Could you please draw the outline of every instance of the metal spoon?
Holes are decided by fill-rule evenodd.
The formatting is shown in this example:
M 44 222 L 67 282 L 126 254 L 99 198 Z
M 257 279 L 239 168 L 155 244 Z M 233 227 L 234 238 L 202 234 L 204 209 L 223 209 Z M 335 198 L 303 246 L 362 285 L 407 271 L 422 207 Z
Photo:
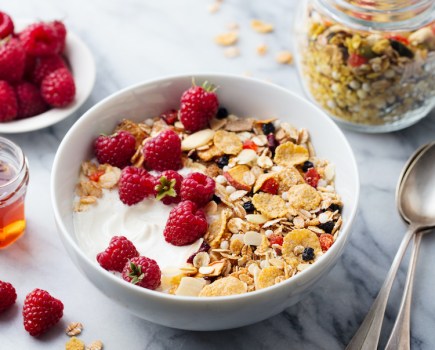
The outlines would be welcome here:
M 401 261 L 411 238 L 417 233 L 435 226 L 435 186 L 435 142 L 418 149 L 408 162 L 402 173 L 399 181 L 400 195 L 397 196 L 399 212 L 406 222 L 411 225 L 403 238 L 383 285 L 363 322 L 346 348 L 347 350 L 362 349 L 372 350 L 377 348 L 384 315 L 389 295 L 393 282 Z

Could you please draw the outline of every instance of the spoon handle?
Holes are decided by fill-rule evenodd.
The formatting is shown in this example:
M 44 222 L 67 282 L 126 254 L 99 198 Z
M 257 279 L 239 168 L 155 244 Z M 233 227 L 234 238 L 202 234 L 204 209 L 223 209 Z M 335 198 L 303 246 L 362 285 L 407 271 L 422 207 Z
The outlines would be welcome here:
M 403 350 L 410 350 L 410 321 L 412 297 L 414 273 L 418 257 L 419 249 L 423 233 L 417 233 L 414 238 L 414 243 L 406 280 L 405 287 L 401 302 L 400 308 L 392 331 L 386 346 L 384 350 L 394 350 L 398 349 Z
M 411 225 L 402 240 L 386 278 L 377 296 L 364 320 L 346 348 L 346 350 L 358 350 L 362 349 L 367 350 L 372 350 L 377 349 L 385 311 L 390 291 L 402 259 L 411 238 L 418 229 L 418 227 Z

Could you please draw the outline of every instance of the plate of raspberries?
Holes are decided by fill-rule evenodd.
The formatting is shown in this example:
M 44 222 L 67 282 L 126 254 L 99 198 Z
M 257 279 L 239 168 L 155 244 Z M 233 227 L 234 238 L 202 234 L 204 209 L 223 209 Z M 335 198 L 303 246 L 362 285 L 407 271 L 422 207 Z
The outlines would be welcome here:
M 14 21 L 8 14 L 0 11 L 0 133 L 19 133 L 32 131 L 50 126 L 68 117 L 82 105 L 90 94 L 94 85 L 96 72 L 93 57 L 90 51 L 80 38 L 66 28 L 65 24 L 60 20 L 34 22 L 21 20 Z

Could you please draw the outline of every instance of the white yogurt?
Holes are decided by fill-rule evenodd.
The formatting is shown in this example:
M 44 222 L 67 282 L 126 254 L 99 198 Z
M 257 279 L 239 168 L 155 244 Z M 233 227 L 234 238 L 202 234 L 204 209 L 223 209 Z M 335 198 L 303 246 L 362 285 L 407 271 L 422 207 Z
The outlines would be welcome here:
M 105 250 L 113 236 L 124 236 L 132 241 L 141 255 L 154 259 L 162 270 L 173 267 L 178 267 L 186 262 L 187 258 L 199 249 L 203 239 L 196 240 L 193 244 L 179 247 L 166 242 L 163 233 L 169 213 L 175 205 L 165 205 L 154 198 L 148 198 L 133 206 L 127 206 L 120 201 L 117 190 L 103 190 L 103 197 L 98 199 L 97 204 L 91 205 L 86 211 L 74 213 L 74 222 L 75 232 L 79 245 L 88 256 L 96 262 L 96 255 L 100 252 Z

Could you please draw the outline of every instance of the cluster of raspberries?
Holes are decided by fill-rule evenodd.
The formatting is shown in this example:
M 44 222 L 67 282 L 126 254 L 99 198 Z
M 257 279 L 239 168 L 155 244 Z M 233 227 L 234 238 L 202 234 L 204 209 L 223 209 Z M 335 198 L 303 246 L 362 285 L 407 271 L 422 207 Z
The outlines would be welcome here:
M 0 122 L 5 122 L 13 120 L 31 117 L 42 113 L 53 107 L 58 108 L 68 106 L 74 99 L 76 90 L 73 77 L 62 55 L 64 51 L 67 32 L 65 26 L 61 21 L 43 22 L 34 23 L 28 26 L 22 31 L 17 34 L 14 30 L 14 24 L 11 18 L 5 12 L 0 12 Z

